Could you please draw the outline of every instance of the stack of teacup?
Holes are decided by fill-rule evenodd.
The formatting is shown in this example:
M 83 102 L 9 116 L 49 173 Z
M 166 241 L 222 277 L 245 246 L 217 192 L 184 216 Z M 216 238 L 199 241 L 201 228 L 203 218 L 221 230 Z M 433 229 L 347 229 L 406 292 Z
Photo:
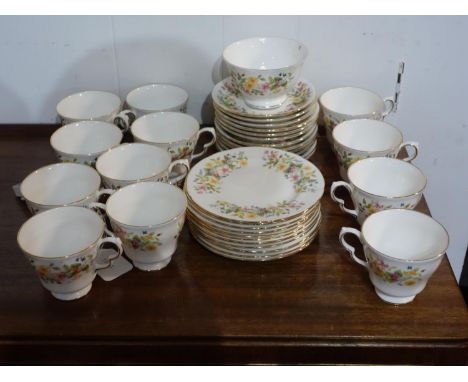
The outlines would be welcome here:
M 124 251 L 136 267 L 143 270 L 160 270 L 169 263 L 176 249 L 178 237 L 184 223 L 187 204 L 185 194 L 176 186 L 188 173 L 191 159 L 202 155 L 215 140 L 214 129 L 200 129 L 196 119 L 184 113 L 188 97 L 186 91 L 173 85 L 152 84 L 132 90 L 126 98 L 128 109 L 122 111 L 122 102 L 116 94 L 100 91 L 87 91 L 71 95 L 59 102 L 57 110 L 63 126 L 53 133 L 50 142 L 60 162 L 40 168 L 26 177 L 20 185 L 21 194 L 34 216 L 23 225 L 18 234 L 18 243 L 36 270 L 43 285 L 58 299 L 67 300 L 79 298 L 87 294 L 98 269 L 108 268 L 114 258 L 99 256 L 101 245 L 111 243 L 117 247 L 117 257 Z M 197 154 L 192 153 L 200 134 L 205 131 L 213 135 L 213 139 Z M 136 143 L 121 144 L 123 133 L 130 130 Z M 187 168 L 181 175 L 171 174 L 178 164 Z M 113 232 L 107 229 L 102 219 L 103 211 L 109 219 Z M 99 203 L 99 197 L 104 194 L 110 195 L 106 204 Z
M 292 152 L 307 158 L 311 156 L 316 149 L 317 121 L 319 110 L 315 90 L 310 82 L 299 76 L 307 54 L 305 46 L 297 41 L 281 38 L 250 38 L 230 44 L 224 51 L 223 58 L 229 70 L 230 75 L 215 86 L 212 92 L 213 103 L 215 111 L 215 125 L 218 136 L 217 146 L 219 150 L 224 150 L 248 146 L 272 147 Z
M 355 217 L 362 227 L 361 231 L 343 226 L 339 237 L 342 244 L 354 260 L 368 269 L 370 278 L 378 296 L 385 301 L 396 304 L 409 303 L 424 289 L 429 278 L 438 267 L 448 245 L 448 234 L 440 224 L 430 217 L 413 210 L 421 200 L 427 181 L 424 173 L 410 162 L 418 155 L 419 147 L 417 142 L 403 141 L 403 136 L 399 128 L 380 120 L 393 109 L 394 102 L 390 99 L 384 100 L 374 93 L 367 90 L 356 88 L 340 88 L 327 91 L 320 98 L 328 138 L 331 142 L 338 162 L 341 177 L 346 181 L 333 182 L 330 192 L 333 200 L 339 203 L 341 210 Z M 344 237 L 348 232 L 357 236 L 364 246 L 365 261 L 355 255 L 355 249 L 345 241 Z M 354 208 L 345 208 L 345 201 L 335 194 L 339 187 L 343 187 L 349 192 Z M 402 149 L 412 147 L 413 154 L 402 160 L 396 159 Z M 390 105 L 386 110 L 385 102 Z

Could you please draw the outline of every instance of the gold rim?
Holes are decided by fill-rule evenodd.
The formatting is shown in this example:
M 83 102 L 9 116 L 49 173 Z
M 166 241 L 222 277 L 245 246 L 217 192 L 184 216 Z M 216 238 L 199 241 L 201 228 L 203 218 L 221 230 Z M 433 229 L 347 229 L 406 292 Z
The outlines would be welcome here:
M 192 233 L 194 233 L 205 240 L 208 243 L 221 248 L 226 248 L 226 243 L 231 250 L 240 251 L 258 251 L 274 253 L 275 252 L 283 252 L 295 247 L 304 240 L 318 231 L 319 226 L 304 232 L 298 233 L 296 237 L 274 243 L 274 242 L 265 244 L 263 243 L 259 243 L 246 246 L 240 245 L 235 245 L 235 240 L 228 240 L 224 238 L 217 238 L 207 235 L 189 223 L 189 227 Z
M 280 229 L 293 223 L 302 221 L 308 218 L 315 213 L 322 207 L 319 201 L 313 205 L 308 209 L 302 213 L 297 214 L 294 218 L 288 219 L 270 224 L 264 224 L 264 223 L 249 225 L 245 228 L 245 224 L 235 222 L 231 222 L 230 220 L 222 218 L 217 218 L 212 215 L 211 216 L 207 213 L 200 207 L 189 202 L 188 205 L 188 210 L 193 214 L 199 219 L 205 221 L 214 225 L 219 225 L 227 227 L 228 229 L 233 228 L 245 229 L 256 229 L 261 228 Z
M 306 159 L 310 158 L 315 152 L 317 147 L 316 140 L 310 147 L 307 145 L 302 148 L 291 150 L 289 151 L 291 152 L 301 156 Z M 239 148 L 240 146 L 233 147 L 223 146 L 222 142 L 217 141 L 216 143 L 216 147 L 218 151 L 224 151 L 229 150 L 235 148 Z
M 266 119 L 286 117 L 299 112 L 303 110 L 309 106 L 313 103 L 317 101 L 317 94 L 316 90 L 313 85 L 304 79 L 299 79 L 299 81 L 306 83 L 311 91 L 311 98 L 302 105 L 296 109 L 291 110 L 283 113 L 275 114 L 269 114 L 259 115 L 246 113 L 241 111 L 237 112 L 230 109 L 218 102 L 216 95 L 213 94 L 214 88 L 211 94 L 213 101 L 213 105 L 231 114 L 249 118 L 254 119 Z M 224 79 L 220 82 L 225 81 Z M 216 83 L 215 88 L 217 84 Z
M 362 114 L 348 114 L 339 112 L 332 109 L 324 105 L 322 100 L 324 95 L 329 92 L 333 90 L 344 89 L 355 89 L 364 90 L 376 96 L 381 100 L 384 107 L 383 113 L 385 110 L 385 101 L 380 95 L 373 91 L 366 88 L 360 87 L 344 86 L 346 87 L 340 87 L 329 89 L 318 98 L 321 107 L 329 112 L 343 116 L 347 117 L 351 117 L 354 119 L 366 119 L 366 116 L 371 115 L 378 115 L 378 113 L 374 112 Z
M 110 181 L 123 182 L 142 182 L 150 180 L 150 179 L 155 177 L 159 178 L 164 177 L 164 175 L 160 176 L 162 174 L 167 171 L 168 172 L 169 167 L 172 162 L 169 154 L 163 149 L 154 145 L 147 143 L 139 143 L 136 142 L 132 143 L 127 143 L 121 144 L 117 146 L 112 149 L 107 150 L 103 155 L 107 154 L 109 152 L 114 149 L 118 147 L 123 146 L 139 144 L 150 146 L 164 151 L 168 156 L 170 161 L 169 162 L 169 166 L 165 169 L 158 173 L 151 175 L 147 177 L 135 179 L 119 179 L 113 178 L 103 174 L 102 172 L 97 169 L 99 160 L 102 158 L 102 155 L 97 159 L 96 164 L 96 171 L 103 177 L 110 180 Z
M 320 112 L 320 106 L 316 103 L 304 109 L 304 110 L 290 118 L 281 120 L 261 119 L 254 121 L 245 120 L 237 118 L 219 109 L 215 108 L 215 116 L 225 120 L 234 125 L 239 125 L 244 127 L 253 129 L 258 128 L 290 129 L 299 123 L 303 123 L 307 120 L 317 120 Z
M 306 226 L 309 227 L 321 214 L 320 209 L 316 209 L 311 215 L 292 223 L 286 227 L 272 228 L 265 228 L 257 231 L 242 231 L 233 227 L 221 227 L 214 225 L 216 224 L 209 223 L 195 216 L 190 212 L 187 213 L 187 220 L 191 222 L 202 230 L 207 230 L 208 233 L 213 232 L 221 236 L 237 237 L 242 240 L 247 237 L 253 237 L 259 239 L 266 239 L 272 237 L 276 239 L 280 236 L 288 236 L 298 230 Z
M 349 176 L 349 171 L 351 167 L 364 160 L 369 159 L 382 158 L 380 157 L 374 157 L 372 158 L 366 158 L 361 160 L 354 163 L 348 168 L 347 173 L 349 181 L 353 187 L 357 189 L 363 193 L 370 196 L 384 198 L 392 200 L 404 199 L 409 197 L 416 196 L 423 193 L 427 185 L 427 178 L 424 174 L 418 167 L 413 164 L 399 159 L 393 158 L 386 158 L 386 159 L 398 161 L 405 163 L 410 166 L 412 166 L 418 170 L 424 179 L 424 184 L 422 188 L 418 191 L 408 195 L 402 196 L 391 196 L 379 195 L 368 192 L 357 186 L 351 180 Z
M 307 141 L 301 144 L 294 147 L 286 148 L 282 148 L 281 150 L 290 152 L 297 155 L 301 152 L 306 152 L 310 150 L 310 152 L 315 145 L 316 147 L 317 136 L 310 140 L 312 141 Z M 223 145 L 227 148 L 219 151 L 224 151 L 232 149 L 240 148 L 245 147 L 252 147 L 254 146 L 244 145 L 234 144 L 230 143 L 222 138 L 221 135 L 218 135 L 219 144 Z M 273 148 L 277 149 L 278 148 L 271 145 L 265 144 L 256 144 L 255 147 L 269 148 Z
M 280 136 L 286 136 L 295 134 L 299 131 L 303 131 L 312 126 L 317 124 L 317 119 L 310 119 L 306 121 L 295 124 L 290 127 L 286 128 L 282 128 L 272 127 L 263 128 L 246 127 L 242 125 L 235 125 L 226 121 L 218 115 L 215 115 L 215 119 L 214 122 L 220 124 L 225 128 L 233 131 L 240 132 L 248 134 L 257 134 L 257 136 L 263 136 L 267 134 L 276 134 Z
M 382 123 L 390 126 L 397 131 L 400 137 L 400 142 L 395 146 L 391 148 L 384 150 L 362 150 L 353 148 L 342 143 L 337 140 L 335 136 L 336 128 L 345 122 L 349 121 L 344 121 L 338 124 L 333 128 L 332 133 L 333 142 L 340 147 L 349 151 L 361 153 L 383 154 L 395 150 L 403 143 L 404 138 L 402 132 L 395 126 L 389 123 L 382 121 L 377 120 L 373 120 L 373 121 Z M 367 120 L 369 119 L 354 119 L 351 121 Z
M 431 216 L 418 211 L 396 208 L 397 209 L 385 210 L 376 213 L 380 213 L 388 211 L 393 211 L 397 210 L 409 212 L 425 216 L 427 218 L 429 218 L 439 225 L 444 231 L 446 235 L 447 239 L 447 244 L 444 250 L 436 255 L 428 259 L 420 260 L 415 260 L 403 259 L 391 256 L 380 251 L 376 249 L 371 245 L 368 242 L 365 238 L 363 231 L 366 223 L 368 219 L 365 219 L 363 223 L 361 228 L 362 238 L 365 244 L 375 252 L 383 257 L 392 261 L 400 261 L 406 263 L 418 263 L 431 262 L 437 259 L 445 254 L 449 246 L 449 242 L 450 238 L 448 232 L 444 226 L 438 221 Z
M 90 118 L 85 120 L 95 121 L 103 118 L 107 119 L 111 117 L 115 114 L 118 114 L 122 107 L 123 103 L 119 96 L 111 92 L 104 91 L 98 90 L 84 90 L 86 91 L 77 92 L 69 95 L 63 98 L 57 103 L 56 108 L 57 113 L 60 117 L 74 122 L 78 122 L 84 120 L 81 118 L 68 117 L 60 113 L 58 109 L 60 104 L 64 101 L 80 94 L 87 93 L 102 93 L 109 94 L 115 97 L 119 100 L 119 106 L 111 112 L 107 114 L 105 114 Z
M 289 251 L 280 252 L 279 254 L 270 254 L 256 255 L 252 252 L 244 253 L 240 255 L 238 253 L 243 251 L 238 251 L 236 255 L 223 250 L 217 249 L 211 246 L 207 243 L 198 238 L 196 234 L 193 235 L 196 240 L 204 247 L 211 252 L 218 255 L 229 258 L 237 260 L 246 261 L 267 261 L 279 259 L 290 256 L 299 252 L 300 252 L 309 246 L 314 240 L 317 236 L 319 231 L 317 231 L 300 246 Z
M 229 243 L 235 247 L 240 246 L 244 247 L 257 246 L 270 246 L 277 245 L 294 241 L 311 231 L 315 230 L 321 219 L 321 213 L 318 213 L 309 221 L 303 225 L 299 224 L 290 230 L 283 232 L 280 234 L 267 234 L 263 235 L 259 234 L 246 234 L 242 235 L 232 234 L 226 231 L 220 232 L 216 230 L 202 227 L 202 226 L 192 220 L 188 219 L 189 225 L 207 237 L 214 240 L 218 240 L 222 242 Z
M 265 147 L 269 147 L 279 149 L 285 151 L 290 151 L 300 149 L 302 146 L 310 144 L 316 140 L 318 132 L 308 133 L 308 137 L 307 135 L 306 138 L 302 137 L 293 142 L 289 142 L 285 145 L 281 146 L 275 143 L 276 142 L 271 143 L 266 141 L 261 143 L 257 142 L 251 142 L 247 140 L 243 141 L 243 142 L 226 136 L 224 132 L 222 132 L 217 126 L 218 138 L 222 141 L 226 141 L 232 145 L 237 145 L 237 147 L 254 146 Z
M 70 206 L 77 203 L 83 202 L 92 197 L 100 190 L 101 184 L 101 179 L 97 171 L 91 167 L 80 163 L 74 163 L 60 162 L 58 163 L 54 163 L 49 165 L 43 166 L 37 169 L 26 176 L 20 185 L 20 191 L 23 197 L 29 202 L 39 206 L 52 208 L 59 207 L 63 207 Z M 26 197 L 23 191 L 23 184 L 25 180 L 39 171 L 43 169 L 48 168 L 52 166 L 61 166 L 63 165 L 67 166 L 70 165 L 82 166 L 93 171 L 97 174 L 99 178 L 98 185 L 96 189 L 86 196 L 78 200 L 69 202 L 65 204 L 46 204 L 38 203 Z
M 205 227 L 211 229 L 226 233 L 229 232 L 233 232 L 240 236 L 245 235 L 265 235 L 282 234 L 288 231 L 295 229 L 298 224 L 305 224 L 316 217 L 321 209 L 317 208 L 306 215 L 301 216 L 299 219 L 279 225 L 267 226 L 258 226 L 245 228 L 245 226 L 234 226 L 223 223 L 214 222 L 208 217 L 200 215 L 197 216 L 197 212 L 193 212 L 192 210 L 188 209 L 189 220 L 191 220 L 198 224 L 199 223 Z
M 56 130 L 54 132 L 50 137 L 49 142 L 52 148 L 59 153 L 64 154 L 70 156 L 83 156 L 92 157 L 96 156 L 96 157 L 109 150 L 120 145 L 123 138 L 122 131 L 115 125 L 109 122 L 100 121 L 92 120 L 87 120 L 83 121 L 72 122 L 62 126 Z M 81 122 L 88 122 L 101 123 L 113 126 L 115 129 L 115 131 L 118 131 L 120 135 L 120 138 L 117 143 L 101 151 L 89 153 L 74 153 L 66 152 L 62 150 L 57 148 L 53 143 L 53 137 L 61 131 L 72 128 L 78 128 L 74 127 Z
M 125 101 L 129 107 L 142 112 L 149 114 L 149 113 L 158 112 L 168 112 L 173 110 L 151 110 L 138 107 L 133 105 L 128 101 L 128 97 L 133 93 L 139 91 L 144 88 L 151 87 L 156 87 L 153 85 L 160 86 L 166 86 L 176 88 L 183 91 L 185 96 L 185 100 L 181 103 L 173 107 L 179 108 L 183 106 L 183 105 L 187 103 L 189 96 L 186 90 L 182 88 L 172 84 L 164 83 L 151 83 L 153 84 L 148 84 L 140 86 L 130 91 L 125 98 Z
M 310 206 L 304 210 L 298 213 L 288 217 L 275 219 L 267 221 L 263 220 L 255 221 L 244 221 L 221 217 L 210 212 L 204 209 L 192 200 L 190 196 L 186 190 L 186 186 L 184 183 L 184 189 L 186 197 L 188 202 L 188 206 L 193 208 L 199 211 L 201 215 L 207 216 L 213 220 L 218 221 L 223 221 L 227 223 L 232 223 L 249 226 L 269 225 L 276 224 L 284 222 L 289 222 L 294 219 L 299 218 L 303 215 L 311 211 L 315 207 L 320 204 L 321 197 L 314 203 Z
M 98 243 L 98 242 L 102 237 L 104 233 L 104 222 L 95 211 L 84 207 L 72 206 L 65 206 L 64 208 L 77 208 L 84 209 L 93 213 L 98 217 L 101 226 L 100 233 L 96 240 L 91 244 L 87 247 L 74 253 L 62 256 L 54 257 L 43 257 L 36 255 L 32 254 L 24 249 L 21 245 L 19 238 L 22 231 L 27 223 L 38 216 L 45 216 L 42 214 L 52 213 L 56 208 L 42 212 L 41 214 L 34 215 L 21 225 L 17 235 L 17 242 L 21 250 L 29 256 L 39 259 L 44 260 L 52 260 L 67 259 L 78 255 L 82 253 L 87 251 Z
M 197 134 L 200 129 L 200 124 L 195 118 L 188 114 L 180 112 L 172 111 L 160 111 L 156 112 L 152 112 L 144 115 L 138 119 L 142 120 L 146 118 L 151 118 L 147 115 L 156 114 L 182 114 L 189 117 L 194 120 L 198 127 L 192 135 L 188 138 L 184 138 L 174 141 L 166 142 L 150 141 L 142 138 L 136 134 L 134 132 L 135 123 L 133 123 L 130 129 L 131 134 L 136 138 L 144 143 L 149 144 L 168 144 L 166 145 L 180 144 L 192 140 Z
M 181 192 L 185 199 L 185 206 L 183 212 L 172 218 L 164 222 L 155 224 L 147 225 L 134 225 L 122 222 L 118 220 L 113 217 L 108 213 L 107 206 L 112 197 L 116 195 L 121 191 L 128 187 L 135 187 L 137 184 L 131 184 L 127 186 L 121 188 L 115 191 L 109 198 L 106 203 L 106 213 L 111 220 L 120 225 L 134 228 L 139 229 L 147 228 L 149 229 L 166 225 L 172 223 L 176 221 L 186 214 L 188 204 L 187 195 L 177 186 L 166 183 L 162 183 L 172 187 L 178 191 L 176 192 Z M 162 182 L 151 182 L 154 183 L 160 183 Z M 151 183 L 150 181 L 146 183 Z M 145 182 L 140 182 L 143 183 Z
M 255 139 L 277 139 L 288 140 L 293 139 L 296 137 L 304 135 L 318 127 L 316 121 L 308 122 L 302 126 L 289 131 L 285 133 L 281 131 L 274 129 L 262 130 L 264 129 L 251 129 L 251 131 L 247 131 L 242 128 L 238 129 L 238 128 L 226 126 L 224 123 L 217 118 L 215 118 L 214 125 L 218 125 L 224 130 L 231 134 L 238 135 L 242 139 L 246 138 Z M 269 135 L 274 135 L 274 137 L 270 137 Z

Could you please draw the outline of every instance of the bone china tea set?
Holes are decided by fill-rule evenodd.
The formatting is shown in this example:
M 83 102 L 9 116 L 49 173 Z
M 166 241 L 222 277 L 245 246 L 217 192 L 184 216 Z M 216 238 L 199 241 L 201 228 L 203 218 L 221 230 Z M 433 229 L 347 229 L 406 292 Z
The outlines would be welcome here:
M 177 242 L 186 218 L 192 235 L 203 247 L 218 255 L 244 261 L 263 261 L 279 259 L 300 252 L 314 240 L 322 223 L 321 202 L 325 188 L 324 175 L 308 160 L 316 150 L 319 114 L 321 110 L 328 140 L 336 156 L 342 181 L 332 182 L 330 195 L 343 211 L 357 218 L 362 230 L 343 226 L 338 239 L 354 261 L 366 268 L 375 291 L 382 300 L 395 304 L 409 303 L 422 291 L 441 261 L 450 241 L 446 230 L 432 218 L 414 210 L 427 184 L 426 176 L 412 162 L 420 151 L 417 142 L 404 141 L 401 130 L 382 120 L 396 109 L 398 97 L 384 99 L 372 91 L 354 87 L 329 89 L 318 98 L 314 86 L 300 75 L 307 56 L 307 48 L 299 42 L 281 38 L 251 38 L 233 43 L 224 49 L 223 58 L 231 75 L 214 86 L 212 95 L 215 112 L 214 127 L 200 128 L 198 121 L 186 113 L 188 95 L 185 90 L 171 84 L 149 84 L 130 91 L 125 100 L 126 107 L 117 95 L 102 91 L 85 91 L 68 96 L 58 103 L 57 110 L 62 126 L 51 135 L 50 143 L 60 162 L 37 169 L 21 182 L 20 192 L 33 216 L 18 231 L 18 244 L 36 271 L 43 286 L 59 300 L 72 300 L 85 296 L 91 289 L 93 280 L 102 269 L 110 269 L 123 253 L 139 270 L 154 271 L 167 267 L 177 250 Z M 365 260 L 355 256 L 355 248 L 345 241 L 346 233 L 357 236 L 363 247 Z M 350 194 L 354 208 L 348 208 L 335 191 L 343 186 Z M 212 138 L 195 154 L 195 148 L 202 133 Z M 219 152 L 202 159 L 209 147 L 215 144 Z M 411 148 L 409 157 L 396 159 L 403 148 Z M 134 143 L 121 143 L 125 133 L 132 136 Z M 104 244 L 113 245 L 117 251 L 101 250 Z M 106 204 L 99 201 L 102 195 L 108 195 Z M 191 168 L 192 160 L 199 158 L 198 162 Z

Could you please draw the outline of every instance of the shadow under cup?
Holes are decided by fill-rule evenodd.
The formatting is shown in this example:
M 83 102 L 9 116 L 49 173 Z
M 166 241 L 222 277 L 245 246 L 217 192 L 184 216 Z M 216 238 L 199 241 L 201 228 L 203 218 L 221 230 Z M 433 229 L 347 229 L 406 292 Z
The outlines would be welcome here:
M 183 227 L 187 202 L 185 195 L 178 187 L 159 182 L 143 182 L 130 185 L 123 188 L 111 195 L 106 204 L 106 210 L 114 233 L 122 240 L 125 253 L 137 268 L 146 271 L 159 270 L 168 265 L 176 249 L 179 235 Z
M 340 234 L 340 240 L 355 261 L 367 268 L 369 272 L 370 279 L 379 297 L 385 301 L 396 304 L 408 303 L 414 299 L 416 295 L 424 289 L 429 279 L 439 266 L 449 243 L 448 233 L 442 225 L 427 215 L 414 211 L 399 209 L 378 212 L 369 217 L 364 223 L 361 231 L 344 227 Z M 354 248 L 344 241 L 344 236 L 347 232 L 357 236 L 361 240 L 364 250 L 366 261 L 361 260 L 354 255 Z

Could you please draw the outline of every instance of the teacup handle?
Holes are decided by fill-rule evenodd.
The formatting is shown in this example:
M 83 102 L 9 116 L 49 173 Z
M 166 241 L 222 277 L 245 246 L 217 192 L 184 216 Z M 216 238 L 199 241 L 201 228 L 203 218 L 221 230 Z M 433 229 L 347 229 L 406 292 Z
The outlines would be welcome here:
M 136 115 L 132 111 L 127 109 L 120 112 L 114 119 L 114 124 L 117 126 L 124 132 L 128 131 L 130 127 L 135 120 L 136 119 Z
M 359 258 L 355 255 L 355 248 L 349 244 L 345 241 L 344 236 L 348 233 L 355 235 L 360 241 L 362 243 L 361 237 L 361 233 L 359 230 L 352 228 L 346 227 L 342 227 L 339 236 L 339 241 L 348 252 L 353 260 L 368 269 L 368 265 L 367 261 L 364 261 Z
M 171 179 L 169 183 L 173 185 L 176 184 L 184 179 L 187 175 L 190 170 L 190 162 L 186 159 L 180 159 L 173 161 L 170 165 L 168 170 L 169 176 L 176 165 L 182 165 L 186 167 L 187 171 L 183 174 Z
M 106 205 L 102 203 L 96 202 L 92 202 L 86 207 L 93 210 L 99 214 L 105 222 L 104 216 L 106 215 Z M 104 227 L 104 231 L 107 236 L 113 237 L 114 235 L 112 231 L 111 231 L 106 227 Z M 101 209 L 103 213 L 103 214 L 100 213 Z
M 352 210 L 345 207 L 345 203 L 343 199 L 338 198 L 335 194 L 336 187 L 337 188 L 341 186 L 342 186 L 346 188 L 350 194 L 351 196 L 352 192 L 352 188 L 350 184 L 344 181 L 335 181 L 337 182 L 333 182 L 331 186 L 330 193 L 332 200 L 333 200 L 338 203 L 341 210 L 355 217 L 357 217 L 358 214 L 357 209 Z
M 383 100 L 385 105 L 385 109 L 382 114 L 381 116 L 382 118 L 383 119 L 393 111 L 395 107 L 395 102 L 393 98 L 392 97 L 388 97 Z
M 412 155 L 407 156 L 409 157 L 402 159 L 407 162 L 412 162 L 417 156 L 419 152 L 419 144 L 418 142 L 410 141 L 406 141 L 401 144 L 398 149 L 398 153 L 400 152 L 402 148 L 407 147 L 412 147 L 414 150 L 413 155 Z
M 200 129 L 197 134 L 197 143 L 202 133 L 209 133 L 212 135 L 212 139 L 207 143 L 203 145 L 203 149 L 198 153 L 197 154 L 193 153 L 191 159 L 191 160 L 196 159 L 205 154 L 208 148 L 215 144 L 216 140 L 216 133 L 214 128 L 212 127 L 207 127 Z
M 100 238 L 97 245 L 99 249 L 100 249 L 102 245 L 106 243 L 110 243 L 114 245 L 117 249 L 117 251 L 116 255 L 108 257 L 107 259 L 107 263 L 105 264 L 96 264 L 96 270 L 100 270 L 108 268 L 112 266 L 112 262 L 122 255 L 123 251 L 121 239 L 114 236 L 110 236 L 112 237 Z

